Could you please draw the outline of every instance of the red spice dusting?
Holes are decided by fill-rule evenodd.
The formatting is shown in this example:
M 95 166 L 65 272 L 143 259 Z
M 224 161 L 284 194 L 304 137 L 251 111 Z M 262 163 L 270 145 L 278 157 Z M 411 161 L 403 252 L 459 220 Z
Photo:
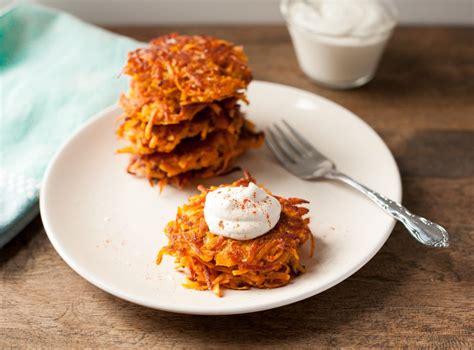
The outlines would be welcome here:
M 218 224 L 221 229 L 224 229 L 224 225 L 222 220 L 220 220 Z
M 268 212 L 267 214 L 266 212 L 265 216 L 267 220 L 269 226 L 271 226 L 271 222 L 269 216 Z

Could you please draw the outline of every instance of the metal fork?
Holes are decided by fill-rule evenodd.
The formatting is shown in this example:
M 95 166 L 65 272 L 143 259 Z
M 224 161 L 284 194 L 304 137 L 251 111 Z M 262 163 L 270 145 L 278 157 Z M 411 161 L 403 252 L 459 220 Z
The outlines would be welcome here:
M 275 156 L 288 171 L 301 178 L 307 180 L 323 179 L 338 180 L 349 185 L 364 194 L 374 202 L 389 215 L 401 222 L 415 239 L 428 246 L 440 248 L 448 247 L 449 234 L 443 227 L 424 218 L 413 214 L 400 204 L 370 189 L 348 176 L 338 171 L 334 163 L 322 154 L 296 130 L 283 120 L 282 124 L 284 128 L 276 124 L 266 130 L 266 144 Z

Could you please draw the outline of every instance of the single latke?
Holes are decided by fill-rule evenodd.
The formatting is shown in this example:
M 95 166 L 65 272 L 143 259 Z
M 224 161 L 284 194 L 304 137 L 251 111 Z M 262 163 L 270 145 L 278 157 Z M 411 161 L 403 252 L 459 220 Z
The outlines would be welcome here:
M 204 217 L 204 205 L 207 192 L 219 187 L 206 188 L 199 186 L 201 193 L 190 198 L 186 204 L 178 208 L 176 219 L 168 224 L 164 230 L 169 240 L 168 245 L 161 249 L 157 258 L 158 265 L 165 254 L 173 256 L 178 269 L 184 269 L 187 274 L 188 282 L 185 287 L 200 290 L 212 290 L 216 295 L 222 296 L 222 288 L 243 290 L 253 287 L 260 288 L 274 288 L 286 285 L 293 278 L 304 272 L 304 268 L 300 261 L 299 248 L 307 241 L 311 241 L 311 256 L 314 249 L 314 240 L 309 227 L 309 218 L 303 217 L 308 213 L 308 209 L 300 206 L 308 202 L 304 200 L 295 198 L 284 198 L 272 195 L 280 201 L 282 209 L 279 221 L 274 228 L 262 236 L 246 241 L 240 241 L 213 234 L 209 230 Z M 229 185 L 218 186 L 248 186 L 249 182 L 256 182 L 247 173 L 245 177 Z
M 187 36 L 174 33 L 165 35 L 151 41 L 149 47 L 135 50 L 129 53 L 128 61 L 123 73 L 131 76 L 136 82 L 135 87 L 143 97 L 150 97 L 156 100 L 164 98 L 174 100 L 181 105 L 196 103 L 207 103 L 220 100 L 234 96 L 241 90 L 245 89 L 252 78 L 251 72 L 247 65 L 247 58 L 242 48 L 224 40 L 218 39 L 208 36 Z
M 194 138 L 188 139 L 180 143 L 178 147 L 171 153 L 156 153 L 144 155 L 136 154 L 132 156 L 128 169 L 129 173 L 142 177 L 145 177 L 151 181 L 156 181 L 162 184 L 186 185 L 191 178 L 181 176 L 178 182 L 168 181 L 175 177 L 192 171 L 201 170 L 207 170 L 204 172 L 194 172 L 195 177 L 204 178 L 210 177 L 224 173 L 229 167 L 233 160 L 250 148 L 258 148 L 264 140 L 262 134 L 256 134 L 249 130 L 245 130 L 238 137 L 226 131 L 217 131 L 208 135 L 206 139 Z

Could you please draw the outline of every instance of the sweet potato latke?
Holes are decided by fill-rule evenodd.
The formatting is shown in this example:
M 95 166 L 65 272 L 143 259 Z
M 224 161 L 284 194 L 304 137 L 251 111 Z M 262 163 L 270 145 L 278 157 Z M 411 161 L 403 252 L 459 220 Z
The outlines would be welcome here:
M 240 109 L 239 101 L 246 102 L 245 89 L 252 78 L 243 49 L 226 41 L 205 36 L 186 36 L 175 34 L 170 34 L 152 40 L 147 48 L 143 48 L 130 52 L 124 73 L 131 76 L 130 88 L 127 94 L 122 95 L 119 102 L 124 112 L 123 117 L 116 134 L 130 143 L 118 151 L 131 154 L 131 160 L 127 171 L 132 174 L 148 178 L 151 183 L 169 184 L 182 186 L 188 183 L 194 178 L 208 177 L 220 174 L 228 170 L 233 160 L 248 149 L 259 147 L 263 142 L 263 134 L 255 132 L 253 124 L 246 120 Z
M 185 139 L 200 135 L 200 140 L 204 140 L 211 133 L 218 130 L 227 130 L 228 133 L 238 137 L 244 122 L 244 118 L 241 113 L 237 113 L 232 117 L 222 114 L 211 113 L 201 113 L 191 120 L 182 122 L 180 124 L 164 125 L 154 125 L 148 130 L 144 122 L 136 119 L 127 119 L 118 127 L 117 134 L 121 137 L 125 138 L 130 142 L 130 146 L 124 148 L 118 151 L 139 154 L 150 154 L 156 152 L 171 152 Z
M 275 288 L 288 284 L 292 278 L 304 272 L 304 268 L 301 264 L 298 250 L 301 245 L 310 239 L 312 256 L 314 247 L 314 239 L 308 226 L 310 218 L 303 218 L 309 210 L 299 205 L 309 203 L 305 200 L 294 198 L 284 198 L 273 195 L 281 204 L 282 210 L 279 221 L 275 227 L 262 236 L 251 240 L 241 241 L 213 234 L 209 230 L 204 217 L 204 205 L 207 192 L 217 189 L 218 187 L 205 188 L 200 186 L 201 194 L 191 197 L 186 204 L 179 208 L 175 220 L 168 223 L 165 232 L 169 240 L 168 245 L 161 249 L 157 257 L 157 264 L 161 263 L 164 254 L 174 256 L 178 269 L 183 269 L 187 272 L 188 282 L 184 287 L 200 290 L 211 290 L 218 296 L 222 296 L 222 288 L 234 289 L 265 288 Z M 247 173 L 245 177 L 227 186 L 248 186 L 249 182 L 256 182 Z

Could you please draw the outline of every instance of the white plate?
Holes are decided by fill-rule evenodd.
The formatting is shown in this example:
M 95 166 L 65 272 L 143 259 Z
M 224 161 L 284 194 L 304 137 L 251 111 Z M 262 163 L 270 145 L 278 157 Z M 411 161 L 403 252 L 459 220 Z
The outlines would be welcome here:
M 395 222 L 369 201 L 351 189 L 339 184 L 327 182 L 306 182 L 298 179 L 280 167 L 266 148 L 250 152 L 238 161 L 238 165 L 249 170 L 256 179 L 278 195 L 304 198 L 310 201 L 311 228 L 316 239 L 315 257 L 310 259 L 303 253 L 307 271 L 287 286 L 271 290 L 225 291 L 224 297 L 218 298 L 210 292 L 195 291 L 183 288 L 184 276 L 175 270 L 172 257 L 166 257 L 160 267 L 154 264 L 156 253 L 167 242 L 163 229 L 167 222 L 174 219 L 177 207 L 197 190 L 180 191 L 167 186 L 161 195 L 157 187 L 150 187 L 146 180 L 136 178 L 126 173 L 127 156 L 114 154 L 119 145 L 114 133 L 119 107 L 111 107 L 95 116 L 65 144 L 53 159 L 45 175 L 40 201 L 42 219 L 50 241 L 61 256 L 77 273 L 98 287 L 116 296 L 144 306 L 175 312 L 194 314 L 235 314 L 269 309 L 298 301 L 321 292 L 349 277 L 371 259 L 387 239 Z M 286 86 L 256 81 L 251 84 L 248 93 L 251 103 L 247 110 L 249 118 L 261 129 L 282 118 L 286 118 L 324 153 L 335 161 L 340 169 L 376 190 L 396 200 L 401 200 L 401 182 L 396 164 L 386 145 L 370 127 L 349 111 L 334 103 L 316 95 Z M 231 181 L 236 175 L 213 179 L 214 183 Z

